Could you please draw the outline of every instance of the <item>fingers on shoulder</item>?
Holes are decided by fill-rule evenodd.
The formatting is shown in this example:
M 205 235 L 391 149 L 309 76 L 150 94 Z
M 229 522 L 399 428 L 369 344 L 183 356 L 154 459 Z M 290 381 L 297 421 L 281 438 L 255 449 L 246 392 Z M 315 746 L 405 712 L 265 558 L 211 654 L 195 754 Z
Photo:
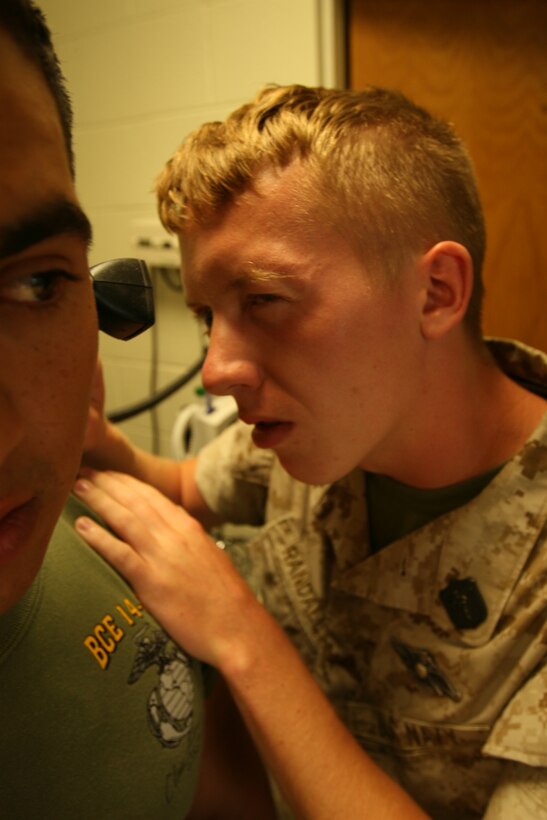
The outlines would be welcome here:
M 75 520 L 75 528 L 84 541 L 125 577 L 130 580 L 138 574 L 141 559 L 137 551 L 93 520 L 86 516 L 81 516 Z

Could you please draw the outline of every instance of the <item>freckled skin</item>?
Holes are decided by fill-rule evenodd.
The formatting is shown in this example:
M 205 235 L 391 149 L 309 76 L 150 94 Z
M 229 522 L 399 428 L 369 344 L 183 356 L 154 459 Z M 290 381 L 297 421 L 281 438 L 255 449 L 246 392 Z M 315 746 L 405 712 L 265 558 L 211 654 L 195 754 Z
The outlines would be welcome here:
M 203 384 L 214 394 L 233 394 L 243 417 L 264 414 L 271 418 L 290 421 L 294 426 L 285 444 L 274 449 L 289 474 L 314 484 L 333 481 L 361 463 L 372 469 L 385 457 L 385 442 L 389 440 L 394 448 L 401 431 L 408 431 L 407 415 L 415 405 L 424 346 L 419 323 L 418 277 L 410 270 L 395 287 L 370 271 L 348 242 L 331 226 L 316 222 L 301 230 L 301 204 L 295 200 L 293 176 L 303 172 L 299 166 L 261 180 L 259 192 L 247 191 L 210 227 L 193 227 L 182 239 L 184 289 L 191 307 L 213 318 L 208 355 L 202 373 Z M 272 280 L 252 281 L 254 269 L 276 273 Z

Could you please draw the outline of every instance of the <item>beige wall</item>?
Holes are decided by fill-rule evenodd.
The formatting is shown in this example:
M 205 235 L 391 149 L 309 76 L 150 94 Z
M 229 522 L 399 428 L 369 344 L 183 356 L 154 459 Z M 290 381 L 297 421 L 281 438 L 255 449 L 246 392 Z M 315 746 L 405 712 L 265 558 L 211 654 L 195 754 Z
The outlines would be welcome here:
M 259 86 L 268 82 L 336 85 L 341 82 L 340 25 L 342 3 L 337 0 L 95 0 L 85 3 L 72 0 L 41 0 L 58 48 L 74 103 L 78 193 L 94 225 L 95 240 L 91 255 L 91 264 L 108 258 L 139 255 L 134 243 L 136 221 L 155 217 L 155 204 L 151 191 L 156 174 L 186 134 L 204 121 L 220 118 L 253 95 Z M 158 282 L 156 291 L 157 315 L 158 384 L 166 384 L 196 359 L 200 346 L 197 326 L 184 307 L 182 297 Z M 113 409 L 141 399 L 149 392 L 154 339 L 151 332 L 129 344 L 101 337 L 101 350 L 106 376 L 108 407 Z M 194 397 L 190 386 L 159 406 L 155 423 L 161 452 L 168 453 L 170 432 L 178 409 Z M 123 425 L 135 442 L 148 449 L 153 446 L 152 418 L 148 412 Z

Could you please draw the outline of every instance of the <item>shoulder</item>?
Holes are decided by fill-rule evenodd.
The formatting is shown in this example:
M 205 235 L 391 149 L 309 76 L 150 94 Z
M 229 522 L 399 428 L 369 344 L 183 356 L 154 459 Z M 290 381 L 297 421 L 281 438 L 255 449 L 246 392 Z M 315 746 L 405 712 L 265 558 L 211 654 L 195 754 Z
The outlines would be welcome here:
M 267 485 L 275 459 L 274 452 L 257 448 L 252 441 L 252 431 L 250 426 L 240 422 L 235 422 L 218 437 L 200 451 L 197 460 L 198 465 L 197 469 L 198 475 L 202 475 L 207 471 L 214 470 L 215 474 L 219 472 L 220 466 L 236 478 L 258 484 Z
M 260 524 L 263 520 L 263 512 L 275 458 L 273 452 L 258 449 L 253 443 L 251 435 L 251 428 L 241 422 L 236 422 L 229 427 L 217 438 L 201 450 L 198 455 L 195 476 L 197 486 L 208 507 L 224 521 L 239 523 Z

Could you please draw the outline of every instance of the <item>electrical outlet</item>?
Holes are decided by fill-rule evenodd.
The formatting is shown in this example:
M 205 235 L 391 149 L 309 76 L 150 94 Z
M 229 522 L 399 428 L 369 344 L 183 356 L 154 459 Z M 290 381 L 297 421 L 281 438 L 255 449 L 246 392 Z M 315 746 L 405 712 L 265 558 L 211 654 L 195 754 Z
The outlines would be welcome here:
M 175 236 L 168 234 L 161 224 L 158 218 L 148 218 L 134 219 L 132 226 L 134 255 L 145 261 L 150 268 L 161 268 L 180 269 L 180 258 L 178 242 Z

